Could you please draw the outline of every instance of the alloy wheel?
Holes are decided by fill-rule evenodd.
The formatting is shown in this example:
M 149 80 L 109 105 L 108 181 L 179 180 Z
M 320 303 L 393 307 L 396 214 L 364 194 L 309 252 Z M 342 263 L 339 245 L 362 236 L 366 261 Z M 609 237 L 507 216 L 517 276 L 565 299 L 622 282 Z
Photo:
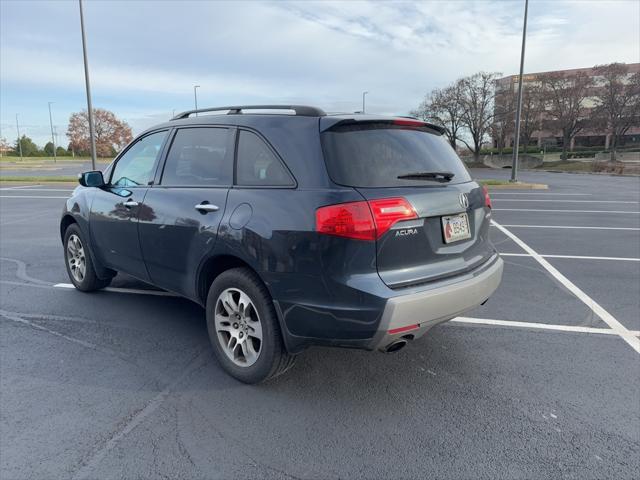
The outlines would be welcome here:
M 263 331 L 258 312 L 249 296 L 241 290 L 236 288 L 228 288 L 219 295 L 215 307 L 215 327 L 218 340 L 220 345 L 227 356 L 236 366 L 249 367 L 257 361 L 261 351 Z
M 76 281 L 80 283 L 84 280 L 86 273 L 86 258 L 82 242 L 78 236 L 72 233 L 69 238 L 67 244 L 67 260 L 71 274 Z

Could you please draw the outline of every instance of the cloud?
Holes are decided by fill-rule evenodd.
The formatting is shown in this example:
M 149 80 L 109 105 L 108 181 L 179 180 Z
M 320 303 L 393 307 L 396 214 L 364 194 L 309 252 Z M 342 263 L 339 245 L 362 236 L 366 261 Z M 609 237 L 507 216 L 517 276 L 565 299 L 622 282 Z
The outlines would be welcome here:
M 139 130 L 177 110 L 190 108 L 193 103 L 193 84 L 199 84 L 200 105 L 275 102 L 296 102 L 316 104 L 330 111 L 352 111 L 360 108 L 361 92 L 368 89 L 367 110 L 380 113 L 407 113 L 433 88 L 479 70 L 515 73 L 519 65 L 523 1 L 382 1 L 197 2 L 95 1 L 84 3 L 94 100 L 95 105 L 113 110 Z M 26 124 L 47 126 L 46 101 L 55 101 L 58 129 L 65 129 L 63 119 L 86 106 L 77 2 L 0 2 L 0 90 L 2 131 L 12 128 L 14 112 L 20 112 Z M 581 67 L 616 61 L 635 62 L 640 56 L 640 1 L 542 1 L 530 2 L 526 71 L 537 71 Z

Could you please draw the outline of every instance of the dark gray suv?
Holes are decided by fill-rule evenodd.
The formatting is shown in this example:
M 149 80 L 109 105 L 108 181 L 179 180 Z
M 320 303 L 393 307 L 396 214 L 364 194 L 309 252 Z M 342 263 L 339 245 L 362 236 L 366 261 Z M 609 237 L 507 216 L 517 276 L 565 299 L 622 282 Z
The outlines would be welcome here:
M 78 290 L 91 291 L 107 286 L 118 271 L 196 301 L 205 308 L 210 339 L 221 366 L 239 380 L 253 384 L 280 374 L 292 366 L 296 354 L 313 344 L 393 352 L 426 333 L 430 328 L 485 302 L 501 282 L 503 263 L 488 239 L 492 206 L 487 191 L 474 182 L 438 127 L 412 118 L 346 114 L 328 115 L 318 108 L 302 106 L 237 106 L 188 111 L 139 135 L 104 172 L 86 172 L 80 176 L 80 185 L 66 203 L 60 226 L 68 275 Z

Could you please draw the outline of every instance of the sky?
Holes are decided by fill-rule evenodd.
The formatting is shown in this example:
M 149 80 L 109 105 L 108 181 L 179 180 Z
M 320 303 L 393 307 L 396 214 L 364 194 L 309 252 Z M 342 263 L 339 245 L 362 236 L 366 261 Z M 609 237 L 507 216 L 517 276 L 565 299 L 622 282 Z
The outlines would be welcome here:
M 367 91 L 367 113 L 406 114 L 418 105 L 429 91 L 481 70 L 515 75 L 519 68 L 524 0 L 374 1 L 162 1 L 84 1 L 84 12 L 94 108 L 106 108 L 129 123 L 135 134 L 180 112 L 194 107 L 193 86 L 198 85 L 199 107 L 240 104 L 295 103 L 316 105 L 334 113 L 361 110 L 362 92 Z M 86 108 L 78 2 L 74 0 L 52 1 L 0 0 L 0 134 L 12 143 L 17 136 L 15 114 L 19 114 L 21 131 L 42 147 L 50 138 L 48 102 L 52 102 L 52 116 L 60 144 L 67 146 L 66 129 L 70 114 Z M 640 62 L 640 0 L 530 0 L 525 73 L 583 67 L 614 62 Z

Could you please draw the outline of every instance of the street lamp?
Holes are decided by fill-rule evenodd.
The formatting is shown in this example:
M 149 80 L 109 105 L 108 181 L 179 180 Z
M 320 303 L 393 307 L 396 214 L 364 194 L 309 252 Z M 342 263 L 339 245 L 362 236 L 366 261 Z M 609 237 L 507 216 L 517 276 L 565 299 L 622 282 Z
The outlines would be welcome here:
M 517 106 L 515 124 L 515 134 L 513 154 L 513 161 L 510 182 L 517 182 L 518 157 L 521 115 L 523 88 L 523 72 L 525 53 L 526 31 L 528 7 L 528 0 L 525 0 L 524 22 L 523 27 L 520 69 L 518 81 L 518 89 Z
M 197 89 L 201 87 L 198 85 L 194 85 L 193 90 L 194 88 L 194 99 L 196 114 L 195 112 L 196 117 L 198 116 L 197 109 L 198 109 L 197 98 Z
M 54 163 L 56 163 L 56 143 L 54 135 L 54 132 L 52 120 L 51 105 L 55 102 L 48 102 L 49 114 L 50 120 L 51 136 L 52 140 L 53 148 Z
M 23 160 L 23 156 L 22 149 L 20 132 L 19 127 L 18 115 L 16 112 L 16 125 L 18 137 L 18 142 L 20 157 L 21 161 Z
M 362 94 L 362 112 L 364 115 L 365 111 L 365 96 L 369 93 L 368 91 L 364 91 Z
M 80 19 L 83 50 L 83 54 L 85 78 L 89 127 L 90 141 L 92 166 L 92 170 L 96 170 L 96 152 L 95 131 L 92 104 L 90 86 L 89 70 L 87 57 L 86 40 L 84 25 L 84 21 L 82 4 L 82 0 L 79 0 Z

